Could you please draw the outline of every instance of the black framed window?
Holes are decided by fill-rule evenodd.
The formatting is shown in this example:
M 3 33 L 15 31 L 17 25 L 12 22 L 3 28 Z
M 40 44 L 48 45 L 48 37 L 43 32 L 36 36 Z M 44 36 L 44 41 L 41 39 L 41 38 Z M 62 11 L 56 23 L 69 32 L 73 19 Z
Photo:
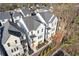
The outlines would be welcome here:
M 39 30 L 37 32 L 39 35 Z
M 18 50 L 18 47 L 15 48 Z
M 12 54 L 13 53 L 13 49 L 11 49 Z
M 43 28 L 42 31 L 43 33 Z
M 15 40 L 16 45 L 17 44 L 17 40 Z
M 7 43 L 8 47 L 10 47 L 10 43 Z

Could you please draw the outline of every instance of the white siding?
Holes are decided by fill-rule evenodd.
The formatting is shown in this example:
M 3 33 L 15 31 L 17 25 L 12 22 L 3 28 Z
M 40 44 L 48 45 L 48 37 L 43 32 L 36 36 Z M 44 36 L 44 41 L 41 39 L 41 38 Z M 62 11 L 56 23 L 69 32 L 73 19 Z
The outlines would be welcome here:
M 44 38 L 45 26 L 42 24 L 38 27 L 37 32 L 39 31 L 39 33 L 37 33 L 37 37 L 43 36 L 42 37 L 38 39 L 38 43 L 40 41 L 44 42 Z M 43 28 L 43 33 L 42 31 Z
M 50 38 L 52 33 L 51 29 L 49 30 L 48 31 L 48 38 Z
M 55 34 L 57 26 L 58 19 L 56 18 L 58 17 L 56 17 L 53 22 L 52 25 L 53 23 L 52 29 L 52 33 L 54 33 Z
M 38 42 L 42 41 L 40 42 L 43 43 L 44 42 L 44 38 L 45 26 L 43 24 L 39 24 L 41 25 L 37 28 L 38 29 L 34 31 L 34 30 L 29 32 L 29 35 L 33 35 L 31 33 L 32 31 L 34 35 L 35 33 L 36 37 L 32 39 L 34 40 L 32 41 L 36 41 L 33 43 L 34 45 L 34 47 L 30 47 L 35 51 L 37 51 L 36 46 L 38 46 Z M 39 34 L 38 32 L 39 30 Z M 38 38 L 39 36 L 39 40 Z M 42 30 L 43 30 L 43 31 L 42 32 Z M 40 36 L 41 36 L 41 37 L 40 38 Z M 32 45 L 33 44 L 31 44 L 31 45 Z
M 52 30 L 50 29 L 48 31 L 47 29 L 48 32 L 47 34 L 49 39 L 51 36 Z M 47 25 L 51 28 L 52 27 L 52 23 L 50 23 Z
M 38 40 L 37 36 L 33 38 L 31 39 L 33 39 L 33 43 L 32 44 L 30 43 L 31 48 L 35 51 L 36 51 L 36 46 L 38 46 Z M 29 32 L 29 36 L 32 36 L 30 35 L 34 34 L 36 35 L 36 31 L 33 30 Z M 34 47 L 33 45 L 34 43 Z
M 38 46 L 38 40 L 37 39 L 39 38 L 36 37 L 34 38 L 33 39 L 34 42 L 32 44 L 31 48 L 35 51 L 37 51 L 36 46 Z M 34 47 L 33 45 L 34 44 Z
M 48 31 L 49 35 L 48 33 L 48 38 L 52 37 L 51 36 L 51 35 L 55 35 L 56 30 L 57 26 L 57 21 L 58 21 L 57 17 L 56 17 L 53 22 L 52 22 L 48 24 L 51 29 L 49 30 Z

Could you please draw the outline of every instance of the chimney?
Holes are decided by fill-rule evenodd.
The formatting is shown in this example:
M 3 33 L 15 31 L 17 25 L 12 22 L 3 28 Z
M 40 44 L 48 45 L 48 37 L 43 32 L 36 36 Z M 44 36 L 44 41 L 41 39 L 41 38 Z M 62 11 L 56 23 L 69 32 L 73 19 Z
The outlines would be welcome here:
M 12 11 L 9 12 L 11 17 L 12 22 L 14 22 L 13 16 L 14 14 L 14 12 Z
M 32 11 L 31 16 L 36 16 L 36 14 L 37 13 L 33 12 Z

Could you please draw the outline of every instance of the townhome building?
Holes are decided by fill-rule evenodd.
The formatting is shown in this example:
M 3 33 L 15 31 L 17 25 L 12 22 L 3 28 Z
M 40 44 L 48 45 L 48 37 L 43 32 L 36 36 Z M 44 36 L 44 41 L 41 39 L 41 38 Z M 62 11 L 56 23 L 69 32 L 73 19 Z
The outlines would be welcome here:
M 20 56 L 24 55 L 24 52 L 23 47 L 21 43 L 21 39 L 22 39 L 21 37 L 21 33 L 15 28 L 8 23 L 10 22 L 6 22 L 4 25 L 3 35 L 1 43 L 5 50 L 7 54 L 7 55 L 12 56 Z
M 33 49 L 33 51 L 36 51 L 37 49 L 38 44 L 40 44 L 44 42 L 44 33 L 45 31 L 44 30 L 45 30 L 45 26 L 39 22 L 35 20 L 39 20 L 39 18 L 35 15 L 33 13 L 30 13 L 31 14 L 25 17 L 23 17 L 22 15 L 20 15 L 20 13 L 17 12 L 15 12 L 13 16 L 14 19 L 14 21 L 17 27 L 19 26 L 19 27 L 21 27 L 21 28 L 19 28 L 21 31 L 22 32 L 23 30 L 26 30 L 27 33 L 29 34 L 27 36 L 29 36 L 31 40 L 28 39 L 27 37 L 28 40 L 30 42 L 29 44 L 32 50 Z M 21 23 L 18 23 L 15 21 L 19 19 L 19 20 L 21 20 Z M 23 24 L 23 26 L 20 26 L 21 24 Z M 17 16 L 14 15 L 19 14 Z M 21 28 L 24 28 L 21 30 Z M 17 17 L 19 18 L 17 19 Z M 33 41 L 31 42 L 31 41 Z M 19 21 L 20 22 L 20 21 Z M 17 24 L 16 23 L 17 23 Z
M 9 22 L 10 24 L 11 25 L 21 32 L 22 38 L 22 40 L 21 41 L 24 48 L 23 48 L 26 53 L 24 54 L 28 55 L 27 51 L 29 51 L 28 47 L 29 48 L 30 48 L 29 43 L 30 41 L 27 37 L 29 36 L 27 34 L 28 30 L 26 26 L 23 21 L 23 18 L 20 12 L 14 11 L 12 11 L 12 14 L 10 11 L 11 19 Z
M 52 36 L 54 36 L 56 31 L 56 28 L 57 28 L 57 21 L 58 21 L 57 17 L 53 14 L 53 11 L 51 9 L 46 9 L 46 8 L 45 9 L 43 8 L 43 9 L 39 9 L 35 11 L 37 14 L 39 14 L 40 16 L 42 16 L 43 19 L 42 20 L 45 21 L 48 27 L 46 28 L 46 31 L 45 31 L 46 32 L 45 34 L 47 39 L 48 38 L 47 40 L 49 41 L 50 39 L 49 38 Z M 49 39 L 49 40 L 48 40 Z
M 23 19 L 29 31 L 28 35 L 30 36 L 32 40 L 32 44 L 31 45 L 33 46 L 31 46 L 34 51 L 37 51 L 37 47 L 39 43 L 40 44 L 44 42 L 44 31 L 45 33 L 44 29 L 45 31 L 45 26 L 39 22 L 35 20 L 39 20 L 39 19 L 36 15 L 32 14 L 31 13 L 31 17 L 30 15 L 24 18 Z

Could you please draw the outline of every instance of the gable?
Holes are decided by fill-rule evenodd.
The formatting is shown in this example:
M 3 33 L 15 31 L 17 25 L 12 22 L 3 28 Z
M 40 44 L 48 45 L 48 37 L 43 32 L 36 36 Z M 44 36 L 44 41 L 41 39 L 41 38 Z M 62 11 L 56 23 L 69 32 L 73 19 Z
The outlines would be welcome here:
M 19 44 L 20 42 L 20 38 L 12 35 L 11 34 L 5 44 L 10 43 L 10 45 L 14 45 L 15 43 L 15 41 L 16 39 Z
M 8 39 L 4 45 L 3 45 L 7 53 L 7 54 L 11 56 L 12 55 L 18 55 L 18 53 L 21 53 L 19 55 L 22 55 L 23 52 L 24 54 L 23 49 L 23 48 L 20 41 L 20 38 L 12 35 L 10 35 Z
M 44 12 L 39 12 L 39 13 L 44 19 L 47 24 L 51 18 L 53 14 L 49 11 L 44 11 L 46 12 L 42 11 Z

